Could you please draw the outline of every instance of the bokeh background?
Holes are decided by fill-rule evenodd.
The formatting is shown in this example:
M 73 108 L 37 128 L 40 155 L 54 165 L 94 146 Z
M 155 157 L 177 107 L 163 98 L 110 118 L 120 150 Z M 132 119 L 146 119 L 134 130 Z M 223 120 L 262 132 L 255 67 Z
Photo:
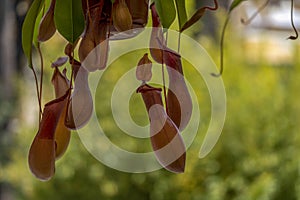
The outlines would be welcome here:
M 141 174 L 135 174 L 120 172 L 105 166 L 92 157 L 82 145 L 76 133 L 72 133 L 71 143 L 65 155 L 56 163 L 56 175 L 48 182 L 40 182 L 30 173 L 27 162 L 28 151 L 33 138 L 37 131 L 37 105 L 33 76 L 22 53 L 20 35 L 20 28 L 30 0 L 2 0 L 0 7 L 0 125 L 0 199 L 5 200 L 76 199 L 83 200 L 106 199 L 134 199 L 169 200 L 180 199 L 211 200 L 235 200 L 300 199 L 300 90 L 300 46 L 299 41 L 289 41 L 285 39 L 293 32 L 290 26 L 289 0 L 275 0 L 247 27 L 240 23 L 241 17 L 248 17 L 262 1 L 247 1 L 233 13 L 225 41 L 225 71 L 222 77 L 226 88 L 227 98 L 227 117 L 221 137 L 213 151 L 203 159 L 198 159 L 198 152 L 210 121 L 210 106 L 209 95 L 200 75 L 195 73 L 192 67 L 184 67 L 186 77 L 196 88 L 201 114 L 201 122 L 197 136 L 187 153 L 187 166 L 184 174 L 176 175 L 163 170 Z M 97 94 L 101 107 L 96 107 L 96 111 L 110 139 L 122 148 L 138 152 L 146 152 L 151 150 L 149 140 L 140 140 L 125 136 L 113 121 L 109 105 L 104 100 L 110 97 L 114 81 L 134 65 L 141 56 L 141 52 L 133 52 L 121 58 L 110 67 L 101 86 L 101 94 Z M 203 19 L 186 32 L 205 48 L 217 65 L 219 64 L 219 39 L 226 12 L 230 1 L 221 1 L 221 8 L 216 12 L 207 13 Z M 46 65 L 44 103 L 54 97 L 50 82 L 52 71 L 49 64 L 62 54 L 65 42 L 57 33 L 54 38 L 42 45 Z M 132 117 L 138 124 L 144 125 L 148 122 L 145 109 L 139 96 L 133 95 L 132 102 L 140 102 L 129 104 Z M 213 3 L 208 1 L 187 0 L 189 16 L 202 5 Z M 300 28 L 300 2 L 296 0 L 295 25 Z M 186 48 L 181 51 L 192 51 L 192 49 Z M 38 57 L 34 60 L 38 68 Z

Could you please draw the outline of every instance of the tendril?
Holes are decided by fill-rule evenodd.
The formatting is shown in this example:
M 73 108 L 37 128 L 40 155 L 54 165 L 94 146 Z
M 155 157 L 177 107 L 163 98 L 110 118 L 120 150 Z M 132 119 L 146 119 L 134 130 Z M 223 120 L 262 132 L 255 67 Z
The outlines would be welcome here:
M 39 127 L 40 125 L 41 117 L 42 113 L 41 102 L 39 88 L 38 80 L 36 72 L 33 66 L 32 69 L 31 67 L 34 77 L 35 83 L 37 96 L 38 100 L 39 108 Z
M 220 69 L 219 74 L 213 73 L 211 73 L 212 76 L 217 77 L 221 76 L 223 72 L 224 64 L 224 41 L 226 29 L 228 25 L 228 23 L 230 19 L 230 14 L 228 14 L 222 30 L 220 44 Z
M 294 21 L 294 0 L 291 0 L 291 24 L 293 29 L 295 33 L 295 36 L 292 35 L 287 38 L 288 39 L 292 40 L 296 40 L 298 37 L 298 32 L 295 26 Z
M 39 96 L 38 95 L 39 99 L 40 112 L 39 119 L 39 123 L 41 119 L 42 109 L 41 110 L 42 104 L 41 106 L 42 102 L 42 98 L 43 88 L 43 84 L 44 68 L 44 62 L 42 52 L 40 47 L 40 43 L 38 43 L 37 46 L 38 53 L 40 58 L 41 70 L 40 81 Z
M 206 6 L 201 9 L 207 9 L 213 11 L 217 10 L 219 6 L 218 3 L 218 1 L 216 0 L 214 0 L 214 7 L 212 7 Z
M 245 25 L 248 25 L 249 24 L 255 19 L 258 14 L 262 12 L 262 10 L 264 10 L 271 0 L 266 0 L 265 3 L 260 6 L 257 11 L 252 14 L 251 17 L 250 17 L 247 19 L 243 19 L 242 17 L 241 22 L 242 23 Z
M 167 98 L 166 85 L 165 76 L 165 72 L 164 57 L 164 48 L 162 51 L 162 73 L 163 89 L 164 98 L 166 109 L 167 114 L 169 113 L 168 111 Z M 165 44 L 166 46 L 168 39 L 168 31 L 166 34 L 166 38 L 164 46 Z M 167 65 L 166 67 L 168 67 Z
M 181 32 L 179 32 L 178 39 L 178 47 L 177 52 L 179 53 L 180 52 L 181 42 Z

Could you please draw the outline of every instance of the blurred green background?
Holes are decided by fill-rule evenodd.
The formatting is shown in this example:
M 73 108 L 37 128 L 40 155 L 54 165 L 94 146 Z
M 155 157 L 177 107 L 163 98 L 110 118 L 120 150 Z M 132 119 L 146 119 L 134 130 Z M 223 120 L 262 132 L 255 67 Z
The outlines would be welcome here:
M 30 173 L 27 162 L 28 151 L 32 140 L 37 131 L 37 106 L 33 77 L 24 60 L 18 53 L 20 46 L 17 34 L 8 34 L 19 31 L 13 24 L 18 24 L 18 18 L 13 18 L 13 5 L 5 0 L 6 4 L 0 6 L 1 9 L 10 8 L 3 12 L 4 18 L 0 17 L 1 37 L 1 69 L 0 118 L 0 200 L 77 199 L 82 200 L 105 199 L 140 199 L 163 200 L 185 199 L 206 200 L 235 200 L 300 199 L 300 133 L 300 109 L 299 52 L 300 48 L 299 41 L 290 41 L 284 40 L 292 31 L 281 32 L 262 29 L 253 29 L 236 25 L 240 15 L 236 13 L 227 33 L 225 55 L 225 71 L 222 77 L 226 88 L 227 100 L 227 111 L 226 122 L 220 139 L 211 153 L 203 159 L 198 159 L 198 152 L 210 121 L 210 104 L 209 95 L 200 75 L 195 73 L 191 67 L 184 67 L 186 77 L 196 89 L 202 118 L 197 137 L 187 152 L 186 173 L 178 175 L 162 170 L 141 174 L 123 173 L 105 166 L 92 157 L 82 145 L 76 133 L 72 133 L 71 143 L 64 157 L 57 162 L 55 175 L 49 182 L 40 182 Z M 210 14 L 187 32 L 205 48 L 217 64 L 219 59 L 218 38 L 225 11 L 220 9 L 214 17 Z M 109 138 L 116 144 L 126 149 L 145 152 L 150 150 L 149 140 L 140 140 L 125 137 L 113 122 L 108 105 L 102 104 L 96 110 L 102 124 L 109 134 Z M 106 100 L 111 96 L 112 82 L 137 63 L 143 53 L 133 52 L 115 62 L 109 69 L 101 87 L 106 88 L 97 98 Z M 62 52 L 65 42 L 58 35 L 42 46 L 46 63 L 44 103 L 54 97 L 50 80 L 52 71 L 49 66 Z M 131 101 L 139 103 L 130 105 L 132 117 L 137 123 L 146 125 L 147 121 L 146 113 L 140 97 L 134 94 Z M 189 0 L 188 7 L 190 14 L 201 5 Z M 211 30 L 205 27 L 212 19 L 214 22 Z M 24 14 L 20 6 L 17 15 L 21 19 Z M 16 5 L 23 3 L 27 1 L 16 1 Z M 181 51 L 193 51 L 187 48 Z

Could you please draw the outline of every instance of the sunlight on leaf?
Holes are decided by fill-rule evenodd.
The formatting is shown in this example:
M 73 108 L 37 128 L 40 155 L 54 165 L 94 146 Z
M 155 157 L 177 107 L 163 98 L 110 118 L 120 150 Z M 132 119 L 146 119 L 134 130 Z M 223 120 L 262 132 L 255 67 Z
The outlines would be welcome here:
M 34 0 L 31 6 L 28 11 L 23 24 L 22 29 L 22 45 L 24 53 L 26 56 L 28 60 L 29 66 L 31 68 L 33 68 L 32 57 L 32 47 L 34 38 L 34 34 L 35 26 L 37 21 L 37 17 L 39 14 L 43 6 L 44 2 L 44 0 Z
M 186 22 L 187 20 L 187 15 L 186 11 L 185 0 L 175 0 L 176 10 L 177 8 L 177 14 L 179 26 L 179 29 L 181 29 Z
M 176 17 L 176 11 L 175 7 L 174 2 L 173 0 L 154 0 L 157 11 L 158 14 L 161 21 L 162 27 L 168 29 L 171 25 L 175 19 Z

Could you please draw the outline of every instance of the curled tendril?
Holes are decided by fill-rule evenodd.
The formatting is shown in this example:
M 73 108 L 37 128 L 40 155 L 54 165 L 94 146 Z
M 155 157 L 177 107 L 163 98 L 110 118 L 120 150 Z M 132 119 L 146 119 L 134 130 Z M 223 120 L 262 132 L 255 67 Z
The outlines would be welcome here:
M 221 37 L 220 42 L 220 70 L 218 74 L 214 73 L 211 73 L 211 75 L 215 77 L 219 77 L 222 75 L 224 68 L 224 42 L 226 30 L 230 19 L 230 15 L 233 9 L 237 7 L 236 6 L 234 7 L 231 6 L 231 8 L 228 13 L 222 29 Z M 242 23 L 245 24 L 249 24 L 257 15 L 259 13 L 263 10 L 270 1 L 271 0 L 267 0 L 258 10 L 258 11 L 253 14 L 248 20 L 241 19 Z M 240 2 L 242 2 L 241 0 Z
M 288 39 L 292 40 L 296 40 L 298 37 L 298 32 L 295 26 L 294 21 L 294 0 L 291 0 L 291 24 L 293 29 L 295 33 L 295 36 L 292 35 L 287 38 Z
M 271 0 L 267 0 L 264 2 L 265 3 L 261 5 L 256 12 L 252 14 L 250 18 L 246 19 L 243 19 L 242 17 L 241 22 L 245 25 L 247 25 L 251 23 L 255 18 L 258 14 L 262 12 L 262 10 L 264 10 Z

